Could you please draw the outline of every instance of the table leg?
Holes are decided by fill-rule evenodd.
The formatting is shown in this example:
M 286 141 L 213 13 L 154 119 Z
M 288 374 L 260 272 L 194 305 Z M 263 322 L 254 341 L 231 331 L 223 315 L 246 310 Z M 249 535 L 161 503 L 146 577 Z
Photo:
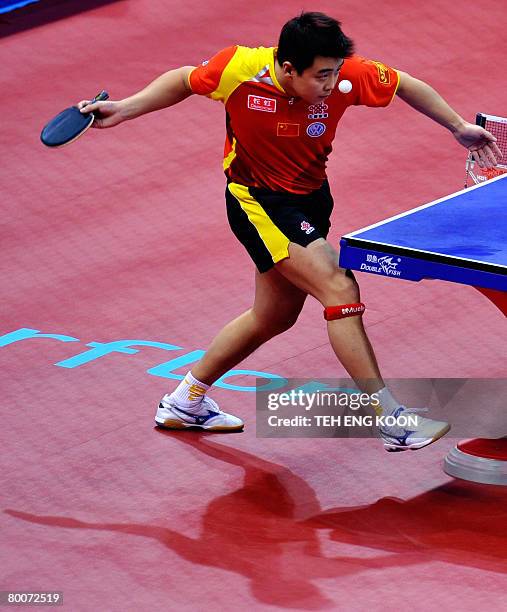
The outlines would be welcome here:
M 448 454 L 444 461 L 444 471 L 449 475 L 467 480 L 489 484 L 507 485 L 507 436 L 499 439 L 491 439 L 481 438 L 462 441 Z M 507 292 L 479 287 L 475 287 L 499 308 L 503 314 L 507 317 Z

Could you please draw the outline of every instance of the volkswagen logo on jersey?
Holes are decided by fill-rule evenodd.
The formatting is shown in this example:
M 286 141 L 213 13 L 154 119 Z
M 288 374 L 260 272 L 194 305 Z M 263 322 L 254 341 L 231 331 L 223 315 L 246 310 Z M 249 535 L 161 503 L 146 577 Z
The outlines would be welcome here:
M 308 126 L 306 131 L 308 136 L 313 137 L 319 137 L 323 135 L 325 133 L 326 129 L 326 125 L 321 122 L 315 122 L 308 125 Z

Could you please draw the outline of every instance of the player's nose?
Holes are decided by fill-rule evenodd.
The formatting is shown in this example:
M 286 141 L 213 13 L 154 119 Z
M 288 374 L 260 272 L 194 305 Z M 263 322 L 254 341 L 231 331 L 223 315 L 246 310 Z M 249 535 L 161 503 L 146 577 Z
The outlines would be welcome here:
M 328 93 L 332 92 L 336 85 L 337 84 L 338 76 L 333 74 L 326 80 L 325 87 L 325 92 Z

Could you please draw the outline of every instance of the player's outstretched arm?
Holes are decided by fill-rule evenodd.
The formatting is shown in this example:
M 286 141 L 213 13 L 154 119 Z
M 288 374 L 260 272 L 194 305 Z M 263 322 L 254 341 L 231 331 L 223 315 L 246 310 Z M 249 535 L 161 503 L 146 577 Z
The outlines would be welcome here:
M 77 104 L 83 113 L 94 112 L 95 120 L 91 127 L 100 128 L 109 128 L 123 122 L 157 110 L 171 106 L 180 102 L 192 94 L 187 78 L 194 67 L 186 66 L 162 74 L 139 92 L 127 98 L 117 101 L 110 100 L 92 103 L 88 100 L 82 100 Z
M 454 111 L 442 97 L 428 84 L 404 72 L 399 72 L 400 80 L 397 95 L 415 109 L 429 117 L 451 131 L 458 142 L 471 151 L 473 157 L 481 166 L 490 168 L 496 165 L 502 154 L 496 143 L 496 139 L 491 133 L 479 126 L 466 121 Z

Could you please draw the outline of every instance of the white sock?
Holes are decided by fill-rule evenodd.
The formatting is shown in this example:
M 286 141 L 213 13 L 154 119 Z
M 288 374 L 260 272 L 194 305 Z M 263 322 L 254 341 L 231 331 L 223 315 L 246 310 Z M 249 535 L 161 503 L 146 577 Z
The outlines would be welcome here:
M 375 410 L 378 414 L 387 416 L 392 414 L 399 408 L 401 404 L 395 399 L 387 388 L 386 386 L 376 393 L 379 396 L 380 406 L 376 407 Z
M 194 408 L 199 405 L 210 386 L 203 383 L 193 377 L 190 370 L 176 389 L 170 394 L 170 398 L 179 406 L 183 408 Z

